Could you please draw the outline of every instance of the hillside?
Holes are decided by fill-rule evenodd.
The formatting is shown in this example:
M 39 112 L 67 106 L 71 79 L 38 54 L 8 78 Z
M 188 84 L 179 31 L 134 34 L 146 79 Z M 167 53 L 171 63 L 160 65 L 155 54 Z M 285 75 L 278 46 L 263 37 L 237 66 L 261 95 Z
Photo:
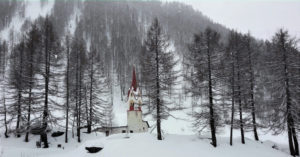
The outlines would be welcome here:
M 54 21 L 54 26 L 59 38 L 63 42 L 65 35 L 69 33 L 73 35 L 78 32 L 83 35 L 86 40 L 87 50 L 91 45 L 95 45 L 100 51 L 101 59 L 106 63 L 105 69 L 113 81 L 114 87 L 112 88 L 114 109 L 114 113 L 115 117 L 113 121 L 115 125 L 123 125 L 125 122 L 127 106 L 125 100 L 127 90 L 130 84 L 132 66 L 136 66 L 139 71 L 139 57 L 142 43 L 145 38 L 148 26 L 150 25 L 154 17 L 158 17 L 164 29 L 169 36 L 172 44 L 172 50 L 177 54 L 178 58 L 186 53 L 187 49 L 186 45 L 192 40 L 193 34 L 202 31 L 208 26 L 220 31 L 225 39 L 228 29 L 219 24 L 216 24 L 200 12 L 196 11 L 190 6 L 178 2 L 164 3 L 158 1 L 148 2 L 93 2 L 89 1 L 85 2 L 65 1 L 55 0 L 57 1 L 19 1 L 11 4 L 14 9 L 9 12 L 3 12 L 8 16 L 10 20 L 4 27 L 0 27 L 0 41 L 8 41 L 13 38 L 13 44 L 17 45 L 22 37 L 22 33 L 27 32 L 31 24 L 38 20 L 39 16 L 44 17 L 48 14 Z M 169 133 L 193 134 L 190 118 L 187 114 L 192 111 L 188 109 L 186 111 L 174 113 L 175 117 L 179 117 L 184 120 L 178 120 L 171 117 L 165 123 L 167 124 L 164 130 Z M 190 106 L 190 98 L 186 100 L 176 100 L 176 103 L 185 103 L 187 108 Z M 145 119 L 149 120 L 151 125 L 155 124 L 152 118 L 153 117 L 149 116 Z M 177 67 L 178 71 L 182 69 L 181 62 Z M 0 3 L 3 8 L 8 3 Z M 180 123 L 180 127 L 173 128 Z M 138 77 L 142 75 L 137 71 Z M 178 93 L 183 94 L 181 90 Z
M 297 39 L 292 37 L 287 30 L 280 29 L 270 41 L 259 41 L 250 34 L 244 34 L 214 22 L 204 13 L 194 10 L 192 6 L 177 2 L 141 1 L 39 0 L 5 0 L 0 3 L 0 157 L 41 157 L 86 156 L 127 157 L 144 156 L 180 157 L 184 156 L 233 157 L 247 156 L 268 157 L 282 157 L 299 155 L 298 143 L 300 126 L 300 52 L 297 46 Z M 98 154 L 86 154 L 85 146 L 101 146 L 105 148 Z M 56 131 L 64 131 L 66 136 L 55 138 L 50 136 Z M 45 149 L 35 147 L 37 141 L 41 141 Z M 106 137 L 96 129 L 113 135 Z M 114 134 L 113 129 L 119 129 L 118 134 Z M 57 144 L 62 144 L 63 148 L 57 148 Z M 228 144 L 233 139 L 233 145 Z
M 174 43 L 175 47 L 175 52 L 180 55 L 184 55 L 187 50 L 186 45 L 192 40 L 193 34 L 202 31 L 208 26 L 220 32 L 224 41 L 229 31 L 229 30 L 220 24 L 215 23 L 199 11 L 195 11 L 192 7 L 182 3 L 174 2 L 167 3 L 156 1 L 141 2 L 131 1 L 126 2 L 120 1 L 99 1 L 95 2 L 91 1 L 69 1 L 53 0 L 49 1 L 17 1 L 11 5 L 13 9 L 9 12 L 4 12 L 2 16 L 7 16 L 9 20 L 3 27 L 0 27 L 0 39 L 8 41 L 12 38 L 14 39 L 14 44 L 17 44 L 21 38 L 23 33 L 29 28 L 30 24 L 35 22 L 39 16 L 45 17 L 47 14 L 54 22 L 56 32 L 61 40 L 68 33 L 74 35 L 75 31 L 83 35 L 87 45 L 87 50 L 92 44 L 102 51 L 98 52 L 103 56 L 102 60 L 106 62 L 106 67 L 107 71 L 112 71 L 112 67 L 116 70 L 118 78 L 118 84 L 122 80 L 129 84 L 131 67 L 135 64 L 140 64 L 138 60 L 141 47 L 146 35 L 147 29 L 154 17 L 158 18 L 162 25 L 164 30 L 170 38 L 170 41 Z M 3 2 L 0 6 L 4 7 L 8 4 Z M 128 89 L 127 85 L 121 89 Z M 124 90 L 123 93 L 127 92 Z

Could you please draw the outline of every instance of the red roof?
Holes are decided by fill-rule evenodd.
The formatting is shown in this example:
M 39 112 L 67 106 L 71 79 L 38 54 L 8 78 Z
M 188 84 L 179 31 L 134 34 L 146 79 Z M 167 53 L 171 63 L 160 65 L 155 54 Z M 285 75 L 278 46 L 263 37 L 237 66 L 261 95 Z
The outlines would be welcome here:
M 136 77 L 135 68 L 133 67 L 132 81 L 131 86 L 132 88 L 133 86 L 134 90 L 135 92 L 137 88 L 137 82 Z
M 137 83 L 135 69 L 133 66 L 132 80 L 132 82 L 128 92 L 128 96 L 129 98 L 130 91 L 133 87 L 133 91 L 136 91 L 137 89 Z

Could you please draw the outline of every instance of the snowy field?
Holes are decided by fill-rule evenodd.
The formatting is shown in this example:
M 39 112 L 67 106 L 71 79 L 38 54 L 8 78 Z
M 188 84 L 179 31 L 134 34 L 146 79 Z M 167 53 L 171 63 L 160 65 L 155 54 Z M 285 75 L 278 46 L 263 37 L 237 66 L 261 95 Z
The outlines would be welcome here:
M 81 143 L 77 143 L 75 138 L 71 138 L 68 144 L 64 144 L 64 136 L 56 138 L 49 137 L 50 147 L 52 148 L 47 149 L 39 148 L 35 148 L 35 142 L 40 137 L 36 136 L 31 136 L 30 142 L 24 145 L 23 137 L 18 139 L 13 137 L 8 139 L 1 138 L 0 148 L 2 148 L 0 157 L 88 157 L 92 156 L 107 157 L 184 157 L 182 156 L 191 157 L 197 157 L 201 156 L 206 157 L 254 157 L 285 157 L 289 156 L 288 154 L 272 148 L 273 143 L 269 142 L 265 142 L 263 143 L 254 141 L 246 138 L 246 145 L 241 144 L 239 138 L 234 138 L 234 146 L 230 146 L 228 142 L 230 138 L 224 137 L 218 137 L 218 147 L 216 148 L 209 144 L 210 140 L 203 136 L 203 137 L 188 135 L 173 135 L 169 134 L 165 135 L 165 139 L 161 141 L 156 140 L 155 134 L 144 133 L 140 134 L 130 134 L 128 139 L 125 134 L 118 134 L 107 137 L 100 133 L 93 133 L 89 135 L 83 133 L 83 140 Z M 88 154 L 84 147 L 89 147 L 91 146 L 99 146 L 104 148 L 103 150 L 95 154 Z M 57 148 L 57 144 L 62 144 L 62 148 Z
M 50 149 L 36 148 L 35 143 L 39 140 L 39 136 L 29 135 L 30 143 L 24 143 L 24 136 L 17 138 L 10 134 L 10 138 L 5 139 L 3 135 L 4 129 L 0 130 L 0 157 L 84 157 L 88 156 L 111 157 L 140 157 L 142 153 L 144 157 L 184 157 L 182 156 L 193 157 L 205 156 L 214 157 L 250 157 L 254 156 L 259 157 L 288 157 L 289 154 L 286 134 L 275 136 L 259 130 L 259 135 L 261 142 L 253 141 L 253 132 L 246 132 L 246 145 L 240 143 L 240 130 L 234 130 L 234 146 L 229 146 L 229 127 L 222 128 L 217 136 L 218 147 L 214 148 L 209 142 L 210 132 L 202 133 L 200 137 L 192 128 L 192 120 L 187 114 L 188 110 L 184 111 L 172 113 L 176 117 L 180 117 L 180 120 L 170 117 L 162 123 L 162 127 L 165 139 L 161 141 L 156 140 L 156 131 L 153 127 L 156 123 L 150 115 L 146 117 L 152 127 L 150 130 L 154 129 L 152 133 L 136 134 L 130 134 L 128 139 L 125 134 L 119 134 L 106 137 L 101 133 L 96 133 L 88 134 L 82 133 L 82 142 L 78 144 L 76 136 L 72 139 L 72 133 L 69 131 L 69 143 L 64 144 L 64 136 L 53 138 L 49 135 Z M 126 119 L 127 103 L 120 100 L 120 88 L 116 86 L 114 89 L 114 126 L 126 125 Z M 84 148 L 91 146 L 99 146 L 104 148 L 101 152 L 94 154 L 89 154 Z M 57 148 L 57 144 L 62 144 L 62 148 Z M 277 150 L 272 148 L 276 142 Z M 55 130 L 64 131 L 63 127 Z
M 17 138 L 11 133 L 9 139 L 4 139 L 4 130 L 0 130 L 0 157 L 87 157 L 91 156 L 108 157 L 184 157 L 197 157 L 201 156 L 206 157 L 254 157 L 288 157 L 289 153 L 286 134 L 275 136 L 261 130 L 259 130 L 259 135 L 261 142 L 253 141 L 253 132 L 246 132 L 246 145 L 240 143 L 240 130 L 234 130 L 234 146 L 229 146 L 229 127 L 225 127 L 221 129 L 217 137 L 218 147 L 214 148 L 210 143 L 209 136 L 209 132 L 202 133 L 201 136 L 197 135 L 192 126 L 192 119 L 188 115 L 190 109 L 171 113 L 175 117 L 170 117 L 166 120 L 162 121 L 162 126 L 164 137 L 163 142 L 156 139 L 155 123 L 154 119 L 150 116 L 143 118 L 149 122 L 151 128 L 149 133 L 139 134 L 130 134 L 128 139 L 125 134 L 119 134 L 106 137 L 101 133 L 96 133 L 88 134 L 82 133 L 82 142 L 78 144 L 76 136 L 72 139 L 72 133 L 69 131 L 69 143 L 64 144 L 64 136 L 53 138 L 49 135 L 50 149 L 36 148 L 35 143 L 39 140 L 39 136 L 29 135 L 30 143 L 24 143 L 24 136 Z M 114 126 L 121 126 L 127 124 L 127 112 L 128 106 L 125 100 L 121 102 L 120 87 L 116 85 L 113 89 L 114 119 Z M 89 154 L 84 148 L 91 146 L 99 146 L 104 148 L 101 152 L 94 154 Z M 278 150 L 272 148 L 276 142 Z M 62 148 L 57 148 L 57 144 L 62 144 Z M 63 127 L 55 130 L 64 131 Z M 190 104 L 187 100 L 184 104 Z

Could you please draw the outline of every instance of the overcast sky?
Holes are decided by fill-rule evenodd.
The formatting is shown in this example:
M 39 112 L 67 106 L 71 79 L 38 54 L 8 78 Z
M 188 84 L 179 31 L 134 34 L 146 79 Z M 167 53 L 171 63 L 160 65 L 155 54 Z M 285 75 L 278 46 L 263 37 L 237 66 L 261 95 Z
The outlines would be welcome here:
M 280 28 L 284 28 L 288 30 L 292 36 L 297 36 L 295 37 L 300 38 L 300 0 L 164 0 L 167 1 L 178 1 L 193 5 L 194 8 L 199 10 L 205 15 L 209 17 L 214 21 L 224 25 L 229 28 L 235 29 L 244 33 L 250 32 L 254 36 L 258 38 L 265 39 L 270 39 L 276 31 Z

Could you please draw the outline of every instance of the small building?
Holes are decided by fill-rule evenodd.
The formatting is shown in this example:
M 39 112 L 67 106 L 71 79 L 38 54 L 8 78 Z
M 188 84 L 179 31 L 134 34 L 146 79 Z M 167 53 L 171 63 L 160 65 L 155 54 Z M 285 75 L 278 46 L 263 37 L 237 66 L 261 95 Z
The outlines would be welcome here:
M 106 127 L 104 127 L 95 129 L 97 130 L 95 131 L 105 132 L 107 136 L 111 134 L 122 133 L 137 133 L 148 132 L 149 125 L 148 122 L 143 120 L 142 112 L 141 108 L 142 102 L 142 96 L 137 84 L 135 69 L 133 69 L 132 80 L 131 86 L 130 87 L 128 91 L 127 100 L 128 107 L 127 114 L 127 126 Z

